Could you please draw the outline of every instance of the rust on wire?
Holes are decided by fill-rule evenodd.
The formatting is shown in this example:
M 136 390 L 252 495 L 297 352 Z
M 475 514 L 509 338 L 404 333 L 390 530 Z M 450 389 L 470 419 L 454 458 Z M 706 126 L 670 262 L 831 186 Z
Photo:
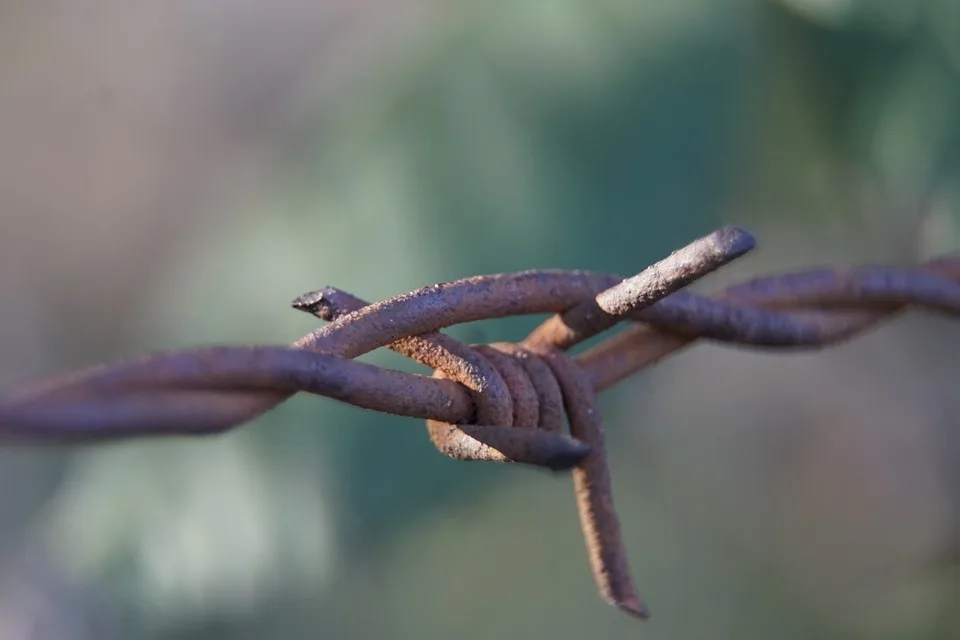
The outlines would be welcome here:
M 842 342 L 911 307 L 952 315 L 960 315 L 960 256 L 949 256 L 912 268 L 828 267 L 758 278 L 706 297 L 683 288 L 750 251 L 756 243 L 747 232 L 726 227 L 694 242 L 630 278 L 591 272 L 549 270 L 482 276 L 434 285 L 372 304 L 332 287 L 308 293 L 293 301 L 293 307 L 330 323 L 289 346 L 208 347 L 168 352 L 102 365 L 14 389 L 0 397 L 0 442 L 90 442 L 140 436 L 212 434 L 232 429 L 265 413 L 297 392 L 318 394 L 362 408 L 426 420 L 429 439 L 441 453 L 456 460 L 514 462 L 571 474 L 590 566 L 602 597 L 631 615 L 646 619 L 650 613 L 633 584 L 614 500 L 596 394 L 701 338 L 764 349 L 815 349 Z M 468 345 L 439 332 L 450 325 L 491 318 L 554 313 L 521 342 Z M 432 369 L 430 376 L 400 372 L 358 362 L 353 358 L 385 346 Z M 632 326 L 575 357 L 568 349 L 625 321 Z

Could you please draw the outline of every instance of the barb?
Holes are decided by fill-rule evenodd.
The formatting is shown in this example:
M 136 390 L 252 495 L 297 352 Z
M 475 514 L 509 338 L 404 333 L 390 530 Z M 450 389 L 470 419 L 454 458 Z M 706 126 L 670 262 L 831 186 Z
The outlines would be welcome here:
M 0 397 L 0 441 L 38 443 L 62 441 L 90 442 L 140 436 L 213 434 L 251 421 L 299 391 L 318 394 L 363 408 L 426 420 L 429 438 L 440 452 L 454 459 L 523 463 L 556 471 L 571 470 L 589 561 L 602 597 L 632 615 L 645 619 L 649 614 L 632 581 L 614 503 L 596 394 L 701 338 L 762 349 L 816 349 L 842 342 L 911 307 L 960 316 L 960 256 L 948 256 L 911 269 L 880 267 L 817 268 L 755 279 L 710 297 L 689 293 L 684 287 L 750 251 L 755 241 L 744 231 L 727 227 L 698 240 L 630 278 L 590 272 L 548 270 L 474 277 L 424 288 L 373 304 L 331 287 L 297 297 L 292 306 L 330 323 L 289 346 L 208 347 L 161 353 L 95 367 L 15 389 Z M 438 331 L 450 325 L 489 318 L 554 313 L 519 344 L 466 345 Z M 434 370 L 430 376 L 388 370 L 355 361 L 356 357 L 384 345 Z M 575 357 L 565 351 L 625 320 L 634 326 Z M 570 432 L 563 433 L 564 415 Z

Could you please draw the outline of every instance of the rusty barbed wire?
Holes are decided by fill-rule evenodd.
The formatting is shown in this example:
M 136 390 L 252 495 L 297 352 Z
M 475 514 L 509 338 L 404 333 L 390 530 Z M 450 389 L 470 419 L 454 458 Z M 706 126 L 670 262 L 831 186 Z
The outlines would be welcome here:
M 292 306 L 330 323 L 289 346 L 218 346 L 159 353 L 94 367 L 14 389 L 0 397 L 0 442 L 87 442 L 141 436 L 213 434 L 229 430 L 262 415 L 297 392 L 314 393 L 370 410 L 425 419 L 432 444 L 443 454 L 456 460 L 511 462 L 571 472 L 590 565 L 602 597 L 631 615 L 646 619 L 650 613 L 633 584 L 614 503 L 596 394 L 701 338 L 763 349 L 818 349 L 846 340 L 911 307 L 952 315 L 960 315 L 960 255 L 943 257 L 913 268 L 871 267 L 822 267 L 754 279 L 709 297 L 683 290 L 689 284 L 753 250 L 756 241 L 746 232 L 729 226 L 697 240 L 630 278 L 590 272 L 550 270 L 481 276 L 429 286 L 372 305 L 334 287 L 311 292 L 294 299 Z M 438 331 L 448 326 L 482 319 L 544 313 L 555 313 L 521 342 L 468 346 Z M 394 371 L 355 361 L 356 357 L 385 346 L 433 369 L 431 376 Z M 567 350 L 625 320 L 634 326 L 573 358 Z M 565 416 L 570 434 L 562 433 Z

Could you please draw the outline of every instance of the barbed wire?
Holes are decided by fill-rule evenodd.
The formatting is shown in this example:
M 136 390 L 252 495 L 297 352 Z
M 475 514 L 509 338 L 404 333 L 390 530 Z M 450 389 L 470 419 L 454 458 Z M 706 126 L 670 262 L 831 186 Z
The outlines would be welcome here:
M 37 443 L 102 441 L 141 436 L 214 434 L 232 429 L 267 412 L 297 392 L 318 394 L 370 410 L 425 419 L 430 440 L 442 454 L 457 460 L 511 462 L 571 472 L 590 565 L 602 597 L 639 619 L 650 616 L 633 583 L 614 502 L 596 394 L 701 338 L 754 348 L 798 350 L 823 348 L 852 338 L 910 307 L 951 315 L 960 315 L 960 255 L 946 256 L 913 268 L 847 266 L 814 268 L 750 280 L 708 297 L 683 290 L 687 285 L 744 255 L 756 246 L 751 234 L 729 226 L 697 240 L 630 278 L 592 272 L 549 270 L 480 276 L 429 286 L 372 305 L 334 287 L 311 292 L 293 300 L 293 307 L 330 323 L 289 346 L 217 346 L 165 352 L 102 365 L 23 386 L 0 396 L 0 441 Z M 486 318 L 555 313 L 521 342 L 470 346 L 439 332 L 445 327 Z M 394 371 L 353 360 L 384 345 L 434 370 L 430 376 Z M 567 353 L 572 347 L 627 320 L 633 326 L 575 357 Z

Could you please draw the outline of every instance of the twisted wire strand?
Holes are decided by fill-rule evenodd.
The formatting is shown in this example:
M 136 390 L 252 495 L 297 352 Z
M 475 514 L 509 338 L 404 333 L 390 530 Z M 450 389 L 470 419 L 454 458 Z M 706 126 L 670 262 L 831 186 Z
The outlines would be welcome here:
M 292 306 L 330 323 L 289 346 L 219 346 L 165 352 L 98 366 L 15 389 L 0 397 L 0 442 L 97 441 L 130 437 L 219 433 L 258 417 L 298 391 L 314 393 L 376 411 L 426 419 L 430 440 L 439 451 L 454 459 L 524 463 L 557 471 L 571 470 L 588 556 L 599 590 L 608 601 L 634 616 L 646 618 L 650 613 L 633 586 L 613 497 L 596 394 L 701 338 L 763 349 L 814 349 L 839 343 L 874 327 L 881 321 L 912 307 L 949 315 L 960 315 L 960 256 L 947 256 L 914 268 L 868 267 L 821 267 L 753 279 L 711 296 L 693 294 L 682 288 L 750 251 L 755 243 L 749 233 L 727 227 L 697 240 L 631 278 L 589 272 L 552 270 L 481 276 L 430 286 L 373 304 L 331 287 L 297 297 Z M 554 313 L 519 344 L 466 345 L 438 331 L 450 325 L 484 319 L 537 313 Z M 431 376 L 387 370 L 352 359 L 384 345 L 434 370 Z M 633 326 L 574 358 L 566 350 L 626 320 Z M 570 434 L 561 430 L 566 416 Z
M 893 318 L 911 307 L 952 316 L 957 315 L 960 302 L 960 255 L 950 255 L 931 260 L 916 268 L 862 267 L 822 267 L 757 278 L 728 288 L 711 298 L 681 291 L 636 316 L 637 324 L 580 355 L 579 364 L 594 375 L 592 381 L 596 389 L 605 389 L 656 363 L 702 338 L 731 344 L 768 349 L 819 349 L 841 343 L 875 328 L 881 321 Z
M 54 439 L 121 438 L 134 435 L 199 434 L 227 430 L 247 420 L 226 420 L 238 411 L 234 402 L 238 394 L 283 397 L 299 391 L 327 396 L 359 407 L 404 416 L 467 423 L 475 416 L 474 398 L 457 383 L 416 374 L 392 371 L 329 354 L 275 346 L 227 346 L 183 349 L 102 365 L 10 391 L 0 398 L 0 439 L 43 441 Z M 755 348 L 816 349 L 845 341 L 912 306 L 952 315 L 960 298 L 960 256 L 949 256 L 930 262 L 917 269 L 812 269 L 752 280 L 709 298 L 680 290 L 636 315 L 636 325 L 575 358 L 599 392 L 700 338 Z M 617 277 L 591 274 L 593 289 L 584 290 L 584 273 L 554 271 L 478 277 L 450 284 L 450 288 L 484 283 L 495 278 L 517 290 L 517 281 L 572 284 L 561 294 L 579 302 Z M 908 287 L 841 292 L 844 286 L 875 282 L 877 273 L 898 274 L 907 285 L 912 280 L 937 286 L 923 293 Z M 517 314 L 549 311 L 563 305 L 555 299 L 535 306 L 522 299 L 513 302 Z M 123 398 L 139 395 L 142 399 L 124 406 Z M 481 312 L 459 314 L 470 319 L 483 319 Z M 172 407 L 170 400 L 183 398 L 184 407 Z M 487 317 L 505 316 L 502 305 Z M 141 420 L 155 423 L 148 429 L 138 429 Z

